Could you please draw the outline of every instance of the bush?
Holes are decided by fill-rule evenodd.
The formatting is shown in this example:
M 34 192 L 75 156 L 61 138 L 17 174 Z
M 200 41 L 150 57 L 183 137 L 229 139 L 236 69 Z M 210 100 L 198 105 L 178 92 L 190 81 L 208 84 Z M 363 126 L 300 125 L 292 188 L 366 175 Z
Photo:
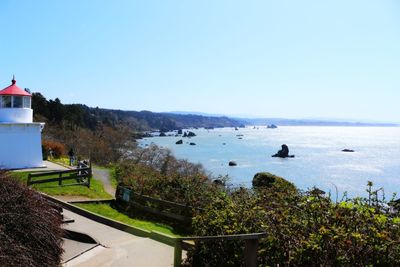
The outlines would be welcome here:
M 296 189 L 295 185 L 292 183 L 279 176 L 274 175 L 268 172 L 261 172 L 259 173 L 258 173 L 253 177 L 252 184 L 254 188 L 264 187 L 273 188 L 277 190 L 283 190 L 287 189 L 295 191 Z
M 44 158 L 48 158 L 46 157 L 51 156 L 50 153 L 51 151 L 52 156 L 55 158 L 59 158 L 64 155 L 65 155 L 65 146 L 61 143 L 55 141 L 51 141 L 43 140 L 42 143 L 42 152 L 44 156 Z
M 266 187 L 254 192 L 244 189 L 232 192 L 226 196 L 217 198 L 204 211 L 193 219 L 193 230 L 195 235 L 220 235 L 239 234 L 255 232 L 266 232 L 266 237 L 260 241 L 258 254 L 259 264 L 264 266 L 400 266 L 400 218 L 395 214 L 389 213 L 387 204 L 382 200 L 378 200 L 376 191 L 368 189 L 369 197 L 365 199 L 358 198 L 346 200 L 338 203 L 332 202 L 330 198 L 303 192 L 281 191 Z M 195 265 L 226 266 L 243 266 L 243 244 L 236 242 L 198 243 L 194 250 L 189 252 L 188 262 Z
M 61 227 L 62 219 L 59 215 L 40 194 L 10 178 L 8 174 L 1 172 L 0 179 L 0 266 L 59 266 L 62 252 L 62 231 Z

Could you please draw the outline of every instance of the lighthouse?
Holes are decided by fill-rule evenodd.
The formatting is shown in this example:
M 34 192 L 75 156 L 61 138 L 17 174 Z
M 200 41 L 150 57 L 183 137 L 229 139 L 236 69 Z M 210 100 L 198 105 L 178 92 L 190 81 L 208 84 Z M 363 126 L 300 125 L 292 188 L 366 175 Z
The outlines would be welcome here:
M 44 123 L 33 122 L 33 111 L 31 108 L 31 94 L 17 86 L 15 78 L 13 77 L 11 85 L 0 91 L 0 169 L 18 169 L 29 168 L 44 167 L 42 158 L 41 143 L 41 132 L 44 126 Z

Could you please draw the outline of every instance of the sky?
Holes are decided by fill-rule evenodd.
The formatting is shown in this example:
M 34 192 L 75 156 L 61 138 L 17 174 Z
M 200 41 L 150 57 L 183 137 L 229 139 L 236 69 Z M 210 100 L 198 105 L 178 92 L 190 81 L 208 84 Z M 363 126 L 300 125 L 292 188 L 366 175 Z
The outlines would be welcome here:
M 220 114 L 288 118 L 338 118 L 368 121 L 400 122 L 400 1 L 394 0 L 279 1 L 167 0 L 122 0 L 118 1 L 86 0 L 1 0 L 0 5 L 0 88 L 8 86 L 14 73 L 19 86 L 42 94 L 49 99 L 60 98 L 63 103 L 81 103 L 94 107 L 130 110 L 148 110 L 156 112 L 175 111 L 194 111 Z

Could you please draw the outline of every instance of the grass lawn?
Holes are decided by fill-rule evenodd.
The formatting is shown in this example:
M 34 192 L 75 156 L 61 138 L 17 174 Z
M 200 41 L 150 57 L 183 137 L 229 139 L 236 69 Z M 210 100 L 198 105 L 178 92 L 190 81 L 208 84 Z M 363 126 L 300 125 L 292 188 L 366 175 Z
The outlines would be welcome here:
M 113 197 L 106 192 L 105 191 L 102 183 L 94 178 L 95 179 L 91 179 L 91 183 L 90 188 L 82 185 L 62 186 L 58 186 L 58 182 L 53 182 L 42 184 L 35 184 L 31 186 L 33 188 L 44 193 L 55 196 L 57 195 L 68 196 L 80 196 L 89 198 L 94 199 L 110 199 Z M 26 184 L 29 172 L 13 172 L 12 175 L 17 178 L 21 181 Z M 73 183 L 73 181 L 63 181 L 63 183 L 67 184 L 69 183 Z M 53 175 L 48 177 L 54 177 Z M 46 178 L 45 176 L 41 178 Z
M 175 237 L 179 237 L 174 228 L 170 226 L 163 224 L 155 222 L 147 221 L 131 218 L 124 214 L 119 212 L 111 207 L 109 204 L 82 204 L 78 203 L 73 205 L 75 205 L 87 210 L 101 215 L 126 224 L 140 228 L 144 230 L 152 231 L 156 231 Z

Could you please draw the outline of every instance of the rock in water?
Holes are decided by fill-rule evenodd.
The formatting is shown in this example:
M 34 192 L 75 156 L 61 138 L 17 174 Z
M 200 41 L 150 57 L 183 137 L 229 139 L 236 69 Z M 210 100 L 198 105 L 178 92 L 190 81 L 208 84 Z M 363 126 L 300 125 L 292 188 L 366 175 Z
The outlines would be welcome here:
M 354 150 L 350 149 L 343 149 L 342 152 L 356 152 Z
M 182 135 L 183 133 L 182 129 L 179 129 L 178 132 L 179 135 Z
M 237 163 L 234 161 L 229 161 L 228 165 L 231 166 L 237 166 Z
M 192 145 L 193 146 L 197 144 L 192 142 L 188 145 Z
M 276 157 L 285 158 L 290 157 L 288 158 L 292 158 L 296 157 L 293 155 L 289 155 L 289 149 L 287 145 L 286 144 L 282 144 L 281 149 L 282 150 L 279 150 L 276 154 L 272 155 L 272 157 Z
M 181 140 L 183 139 L 179 140 L 175 143 L 178 144 L 183 144 L 183 140 Z
M 276 125 L 272 124 L 268 125 L 267 124 L 267 128 L 272 129 L 278 128 Z
M 158 135 L 161 137 L 165 137 L 167 135 L 163 132 L 162 132 Z
M 193 132 L 189 131 L 187 135 L 187 137 L 193 137 L 197 135 Z

